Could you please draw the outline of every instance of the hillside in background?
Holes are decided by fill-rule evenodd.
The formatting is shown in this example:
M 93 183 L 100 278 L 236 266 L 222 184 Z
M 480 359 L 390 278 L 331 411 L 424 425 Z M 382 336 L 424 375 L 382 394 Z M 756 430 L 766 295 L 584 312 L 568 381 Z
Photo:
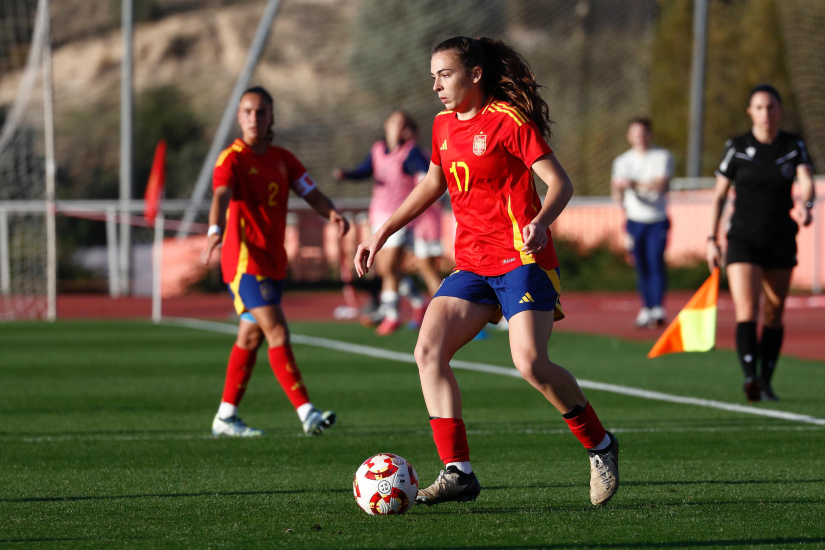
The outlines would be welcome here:
M 276 100 L 276 141 L 295 151 L 330 194 L 341 196 L 367 196 L 369 185 L 330 183 L 328 175 L 333 166 L 356 164 L 381 135 L 381 121 L 394 108 L 408 109 L 421 124 L 423 144 L 429 145 L 429 126 L 440 105 L 432 92 L 428 69 L 429 49 L 434 42 L 455 34 L 486 35 L 507 40 L 526 56 L 542 84 L 555 124 L 552 146 L 571 175 L 578 194 L 606 194 L 611 160 L 625 149 L 625 121 L 637 114 L 652 114 L 658 142 L 676 154 L 678 174 L 684 173 L 691 46 L 692 1 L 592 0 L 573 3 L 560 0 L 472 0 L 449 4 L 434 1 L 284 0 L 253 81 L 269 88 Z M 169 197 L 188 197 L 255 30 L 264 4 L 261 0 L 143 0 L 136 2 L 135 59 L 136 122 L 135 196 L 141 195 L 156 141 L 164 136 L 169 142 Z M 120 64 L 121 48 L 119 1 L 53 0 L 53 58 L 60 197 L 97 198 L 117 196 Z M 743 105 L 752 84 L 772 81 L 786 97 L 785 129 L 800 131 L 799 118 L 786 64 L 775 0 L 711 1 L 704 173 L 710 175 L 726 138 L 749 128 Z M 14 101 L 20 70 L 0 71 L 0 109 Z

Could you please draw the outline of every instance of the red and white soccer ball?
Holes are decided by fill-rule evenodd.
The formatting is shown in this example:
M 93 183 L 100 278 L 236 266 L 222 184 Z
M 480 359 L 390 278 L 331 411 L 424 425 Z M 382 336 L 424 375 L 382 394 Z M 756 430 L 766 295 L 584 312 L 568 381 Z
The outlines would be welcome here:
M 353 490 L 357 504 L 367 513 L 371 515 L 381 515 L 402 514 L 414 504 L 418 489 L 418 477 L 414 468 L 402 457 L 388 453 L 381 453 L 367 459 L 356 471 L 353 482 Z

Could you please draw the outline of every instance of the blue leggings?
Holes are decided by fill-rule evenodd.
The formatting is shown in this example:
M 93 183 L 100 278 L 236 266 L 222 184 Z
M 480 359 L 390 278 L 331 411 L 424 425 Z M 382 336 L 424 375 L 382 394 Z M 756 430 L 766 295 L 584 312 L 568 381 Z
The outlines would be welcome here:
M 627 220 L 627 232 L 634 240 L 634 252 L 637 276 L 637 289 L 645 307 L 651 308 L 662 305 L 666 284 L 666 268 L 664 260 L 664 255 L 670 224 L 668 220 L 652 223 L 643 223 Z

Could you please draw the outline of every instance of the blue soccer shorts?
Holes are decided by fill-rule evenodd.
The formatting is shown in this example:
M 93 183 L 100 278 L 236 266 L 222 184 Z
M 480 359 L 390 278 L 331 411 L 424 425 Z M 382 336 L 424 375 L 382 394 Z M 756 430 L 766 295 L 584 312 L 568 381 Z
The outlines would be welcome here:
M 242 320 L 255 323 L 255 319 L 249 311 L 254 308 L 271 305 L 280 305 L 284 286 L 284 280 L 276 280 L 263 276 L 247 274 L 239 274 L 232 282 L 227 285 L 234 301 L 234 308 Z
M 509 320 L 514 315 L 526 310 L 547 311 L 555 311 L 554 320 L 558 321 L 564 318 L 560 300 L 560 269 L 545 270 L 536 264 L 526 264 L 500 276 L 484 276 L 463 270 L 455 270 L 443 281 L 435 296 L 455 297 L 474 303 L 496 305 L 499 309 L 490 321 L 497 324 L 502 315 Z

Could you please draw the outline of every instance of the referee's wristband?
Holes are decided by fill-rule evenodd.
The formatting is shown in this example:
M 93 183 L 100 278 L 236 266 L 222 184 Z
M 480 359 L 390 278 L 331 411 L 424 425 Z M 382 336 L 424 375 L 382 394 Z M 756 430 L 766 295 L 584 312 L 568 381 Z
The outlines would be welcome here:
M 207 235 L 209 237 L 216 234 L 219 236 L 221 235 L 221 229 L 219 225 L 215 224 L 210 226 L 208 230 Z

